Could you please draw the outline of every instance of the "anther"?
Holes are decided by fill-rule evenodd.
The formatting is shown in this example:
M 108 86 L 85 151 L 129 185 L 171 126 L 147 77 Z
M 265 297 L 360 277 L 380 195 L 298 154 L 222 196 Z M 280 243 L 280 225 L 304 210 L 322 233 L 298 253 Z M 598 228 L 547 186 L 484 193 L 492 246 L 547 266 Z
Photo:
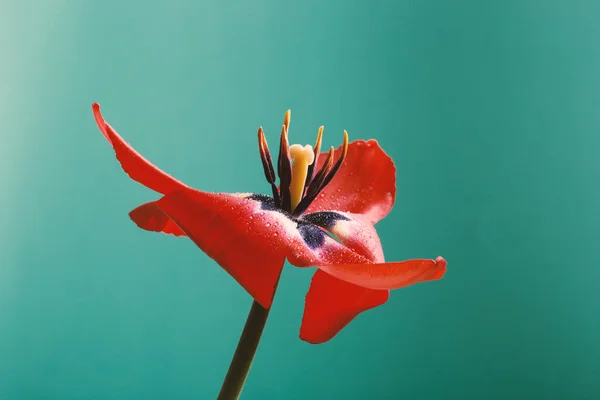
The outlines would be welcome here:
M 280 188 L 281 208 L 286 211 L 291 212 L 290 186 L 292 177 L 291 164 L 291 160 L 286 126 L 285 123 L 282 127 L 282 131 L 280 139 L 280 144 L 278 164 L 278 173 L 280 184 Z M 289 125 L 289 110 L 286 114 L 286 119 Z
M 324 128 L 325 127 L 321 126 L 318 131 L 317 139 L 315 143 L 314 152 L 314 162 L 309 166 L 306 180 L 305 187 L 308 187 L 314 177 L 316 170 L 317 163 L 321 148 L 322 138 Z
M 291 110 L 288 109 L 284 116 L 284 127 L 285 125 L 286 135 L 288 131 L 289 133 L 289 128 L 291 117 Z
M 323 183 L 331 170 L 333 165 L 334 156 L 335 152 L 333 146 L 331 146 L 328 155 L 324 164 L 320 171 L 316 175 L 313 181 L 310 185 L 307 192 L 307 197 L 311 197 L 315 195 L 320 190 L 323 185 Z
M 280 199 L 279 192 L 275 183 L 275 173 L 270 152 L 268 146 L 264 133 L 263 129 L 261 126 L 258 130 L 258 138 L 260 154 L 265 176 L 268 182 L 271 186 L 275 203 L 278 206 L 280 206 Z

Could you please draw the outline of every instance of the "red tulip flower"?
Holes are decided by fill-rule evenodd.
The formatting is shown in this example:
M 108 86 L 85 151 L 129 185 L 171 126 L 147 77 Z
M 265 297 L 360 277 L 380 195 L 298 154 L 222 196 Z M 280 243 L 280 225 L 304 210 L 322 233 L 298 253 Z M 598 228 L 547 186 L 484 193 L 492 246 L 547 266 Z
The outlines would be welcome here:
M 331 339 L 360 313 L 385 303 L 390 291 L 420 282 L 443 278 L 447 264 L 441 256 L 434 260 L 418 259 L 399 262 L 386 262 L 374 225 L 389 213 L 395 201 L 395 165 L 375 140 L 348 142 L 348 134 L 344 132 L 343 146 L 320 154 L 323 126 L 319 130 L 315 146 L 288 145 L 290 111 L 286 113 L 279 144 L 279 155 L 275 169 L 262 127 L 258 131 L 258 145 L 266 179 L 271 187 L 272 195 L 249 193 L 208 193 L 191 188 L 157 168 L 138 153 L 103 119 L 98 104 L 93 104 L 93 112 L 100 130 L 112 146 L 123 169 L 132 179 L 161 194 L 160 199 L 143 204 L 129 213 L 131 218 L 141 229 L 187 237 L 231 275 L 256 301 L 253 311 L 262 310 L 263 320 L 252 340 L 257 344 L 286 259 L 296 267 L 317 267 L 308 291 L 299 338 L 311 343 L 321 343 Z M 246 328 L 252 330 L 250 316 Z M 252 359 L 246 361 L 246 373 Z M 243 344 L 245 330 L 237 352 Z

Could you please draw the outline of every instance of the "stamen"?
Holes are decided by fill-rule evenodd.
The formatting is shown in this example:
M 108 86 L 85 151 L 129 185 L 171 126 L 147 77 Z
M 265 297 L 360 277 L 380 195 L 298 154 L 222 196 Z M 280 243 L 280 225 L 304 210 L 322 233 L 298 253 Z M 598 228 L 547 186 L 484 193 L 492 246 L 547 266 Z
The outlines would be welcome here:
M 263 128 L 259 126 L 258 133 L 258 138 L 260 154 L 266 179 L 270 183 L 275 183 L 275 175 L 270 154 L 264 133 Z
M 307 179 L 306 177 L 305 187 L 308 187 L 314 177 L 319 156 L 321 147 L 322 140 L 322 136 L 324 128 L 325 127 L 321 126 L 318 131 L 317 139 L 315 144 L 314 151 L 314 162 L 309 166 L 308 170 Z
M 264 133 L 263 128 L 259 126 L 258 133 L 258 138 L 260 154 L 266 179 L 271 186 L 275 203 L 278 206 L 280 206 L 280 201 L 279 192 L 275 183 L 275 173 L 270 152 L 268 146 Z
M 342 152 L 341 156 L 338 160 L 333 168 L 328 174 L 325 180 L 321 189 L 327 185 L 333 178 L 341 166 L 346 157 L 348 148 L 348 134 L 346 130 L 344 130 L 344 136 L 342 148 Z
M 281 132 L 278 166 L 278 174 L 280 182 L 280 186 L 281 208 L 289 212 L 291 211 L 290 187 L 292 177 L 291 164 L 291 159 L 285 121 Z M 289 124 L 289 110 L 286 114 L 288 126 Z
M 289 149 L 291 157 L 293 161 L 292 168 L 292 178 L 290 187 L 291 209 L 292 213 L 296 207 L 300 202 L 303 196 L 309 165 L 312 165 L 314 161 L 314 154 L 312 146 L 309 145 L 303 146 L 294 143 Z
M 323 185 L 323 183 L 326 178 L 328 174 L 331 170 L 333 165 L 334 154 L 335 154 L 333 146 L 331 146 L 328 156 L 322 168 L 317 174 L 308 189 L 307 197 L 311 197 L 315 195 L 320 189 Z
M 310 145 L 303 146 L 299 145 L 289 145 L 288 134 L 291 118 L 291 109 L 285 113 L 280 139 L 279 155 L 277 165 L 277 174 L 279 178 L 279 190 L 275 183 L 275 173 L 271 156 L 262 126 L 258 130 L 258 138 L 260 154 L 265 176 L 272 188 L 275 205 L 280 209 L 297 216 L 304 212 L 336 174 L 345 160 L 348 149 L 348 135 L 345 130 L 340 158 L 334 164 L 335 150 L 331 147 L 328 156 L 320 170 L 315 174 L 317 170 L 317 164 L 322 142 L 323 126 L 319 128 L 314 150 Z

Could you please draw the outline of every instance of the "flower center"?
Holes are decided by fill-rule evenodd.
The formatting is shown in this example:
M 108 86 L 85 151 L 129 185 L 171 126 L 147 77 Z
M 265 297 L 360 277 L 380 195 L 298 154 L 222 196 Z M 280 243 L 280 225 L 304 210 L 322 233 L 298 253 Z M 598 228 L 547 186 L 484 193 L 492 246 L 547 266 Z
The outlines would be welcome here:
M 289 147 L 290 155 L 292 162 L 292 177 L 290 185 L 291 213 L 293 213 L 297 206 L 301 201 L 304 194 L 306 180 L 308 173 L 308 167 L 313 164 L 315 157 L 313 149 L 311 145 L 305 145 L 304 147 L 298 144 L 294 144 Z
M 275 183 L 276 176 L 271 156 L 262 127 L 258 130 L 259 148 L 265 176 L 272 188 L 274 204 L 278 208 L 295 216 L 302 214 L 316 198 L 321 191 L 333 178 L 341 166 L 347 154 L 348 146 L 348 134 L 344 130 L 344 137 L 340 156 L 334 165 L 334 147 L 330 148 L 329 153 L 320 170 L 316 172 L 318 157 L 320 153 L 323 129 L 322 125 L 319 129 L 314 149 L 309 145 L 304 146 L 298 145 L 289 146 L 288 135 L 291 113 L 288 109 L 285 115 L 280 140 L 279 156 L 277 162 L 277 175 L 279 179 L 279 189 Z

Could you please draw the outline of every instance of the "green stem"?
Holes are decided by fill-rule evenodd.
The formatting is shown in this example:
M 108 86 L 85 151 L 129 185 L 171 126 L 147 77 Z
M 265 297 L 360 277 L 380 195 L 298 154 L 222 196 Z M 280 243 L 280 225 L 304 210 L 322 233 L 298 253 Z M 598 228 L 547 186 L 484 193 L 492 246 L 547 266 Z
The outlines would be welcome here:
M 242 390 L 248 374 L 270 311 L 261 306 L 258 302 L 254 301 L 251 308 L 237 347 L 217 400 L 237 400 Z

